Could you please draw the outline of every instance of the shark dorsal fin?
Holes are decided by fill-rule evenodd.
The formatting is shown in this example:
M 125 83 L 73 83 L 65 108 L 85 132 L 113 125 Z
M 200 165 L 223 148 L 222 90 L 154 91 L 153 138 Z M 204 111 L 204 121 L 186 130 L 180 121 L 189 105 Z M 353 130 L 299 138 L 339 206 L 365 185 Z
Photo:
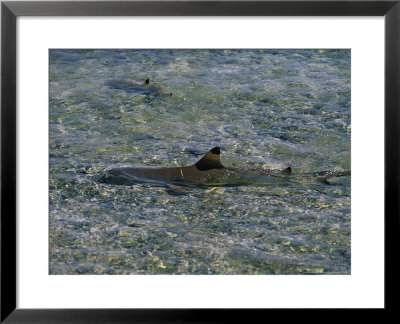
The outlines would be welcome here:
M 211 150 L 200 159 L 195 165 L 199 171 L 204 171 L 212 169 L 220 169 L 224 168 L 220 161 L 220 151 L 219 147 L 215 147 Z
M 149 85 L 149 79 L 146 79 L 143 85 Z
M 292 172 L 291 167 L 289 167 L 281 171 L 281 173 L 286 174 L 291 174 Z

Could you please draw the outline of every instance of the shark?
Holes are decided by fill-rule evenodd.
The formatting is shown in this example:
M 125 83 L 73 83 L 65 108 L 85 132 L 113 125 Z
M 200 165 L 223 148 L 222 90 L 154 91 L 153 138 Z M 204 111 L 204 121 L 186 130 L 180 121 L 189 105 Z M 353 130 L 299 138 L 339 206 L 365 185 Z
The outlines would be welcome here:
M 350 176 L 351 171 L 321 171 L 310 173 L 293 174 L 291 167 L 279 170 L 266 170 L 238 168 L 232 168 L 226 167 L 222 164 L 220 159 L 221 151 L 219 147 L 214 147 L 209 151 L 199 160 L 194 165 L 178 167 L 160 168 L 141 168 L 125 167 L 109 169 L 103 177 L 102 182 L 114 184 L 131 184 L 139 182 L 147 182 L 189 186 L 193 185 L 208 186 L 221 186 L 259 184 L 265 182 L 266 178 L 285 179 L 314 179 L 320 182 L 330 184 L 328 180 L 335 177 Z
M 121 79 L 113 79 L 106 81 L 105 85 L 109 86 L 110 88 L 124 90 L 128 92 L 133 92 L 141 94 L 150 95 L 156 95 L 171 96 L 174 94 L 165 92 L 160 85 L 154 83 L 150 84 L 150 80 L 148 78 L 142 83 L 138 83 L 133 81 Z

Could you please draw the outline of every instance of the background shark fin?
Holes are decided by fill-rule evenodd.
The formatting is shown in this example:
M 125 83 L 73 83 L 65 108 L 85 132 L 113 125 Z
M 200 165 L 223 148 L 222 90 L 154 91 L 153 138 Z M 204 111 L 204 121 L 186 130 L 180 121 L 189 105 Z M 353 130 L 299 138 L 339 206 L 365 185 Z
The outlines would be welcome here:
M 281 173 L 286 174 L 291 174 L 292 170 L 291 171 L 291 167 L 289 167 L 281 171 Z
M 220 161 L 220 151 L 219 147 L 215 147 L 211 150 L 200 159 L 195 165 L 199 171 L 204 171 L 212 169 L 220 169 L 224 168 Z

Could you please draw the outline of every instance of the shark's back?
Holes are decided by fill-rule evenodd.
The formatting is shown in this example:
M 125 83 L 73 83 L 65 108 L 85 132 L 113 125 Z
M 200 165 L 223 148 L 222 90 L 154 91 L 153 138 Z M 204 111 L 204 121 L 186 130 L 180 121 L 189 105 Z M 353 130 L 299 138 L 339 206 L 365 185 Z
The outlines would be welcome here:
M 335 177 L 349 176 L 351 171 L 337 172 L 328 171 L 298 174 L 292 174 L 291 167 L 281 170 L 268 170 L 246 169 L 225 168 L 220 161 L 220 148 L 214 147 L 197 162 L 193 165 L 189 166 L 166 168 L 133 168 L 129 167 L 112 169 L 108 171 L 105 177 L 103 177 L 103 182 L 117 184 L 130 184 L 136 182 L 147 182 L 208 185 L 232 185 L 255 184 L 263 184 L 272 179 L 278 180 L 290 178 L 294 179 L 315 179 L 315 180 L 328 183 L 328 179 Z
M 154 168 L 122 168 L 117 171 L 117 173 L 138 180 L 148 180 L 164 182 L 179 183 L 189 183 L 204 184 L 210 181 L 213 177 L 218 175 L 221 171 L 220 169 L 213 169 L 205 171 L 201 171 L 195 166 L 189 166 L 185 167 L 163 168 L 158 169 Z
M 161 168 L 122 168 L 112 169 L 108 171 L 108 177 L 106 182 L 111 183 L 126 183 L 138 181 L 166 182 L 179 183 L 207 184 L 223 173 L 224 168 L 220 161 L 220 148 L 214 148 L 202 157 L 195 165 L 183 167 Z
M 173 94 L 164 92 L 160 85 L 154 84 L 150 84 L 149 78 L 142 83 L 138 83 L 133 81 L 121 79 L 112 79 L 105 82 L 108 87 L 115 89 L 124 90 L 128 92 L 132 92 L 144 94 L 165 95 L 169 96 Z

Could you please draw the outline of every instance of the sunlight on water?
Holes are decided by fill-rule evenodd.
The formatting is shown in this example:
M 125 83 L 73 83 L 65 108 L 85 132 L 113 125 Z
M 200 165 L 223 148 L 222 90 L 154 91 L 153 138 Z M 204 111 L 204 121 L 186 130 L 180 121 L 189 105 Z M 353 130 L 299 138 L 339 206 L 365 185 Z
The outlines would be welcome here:
M 99 181 L 107 169 L 127 166 L 142 167 L 171 167 L 192 165 L 213 147 L 220 146 L 222 163 L 227 167 L 259 169 L 283 169 L 290 166 L 295 174 L 327 170 L 336 171 L 350 170 L 351 103 L 350 50 L 50 50 L 50 177 L 49 181 L 50 211 L 50 274 L 351 274 L 350 212 L 350 177 L 334 178 L 330 185 L 316 181 L 295 181 L 288 179 L 258 179 L 257 183 L 244 186 L 194 186 L 175 188 L 155 183 L 134 183 L 127 185 L 113 185 Z M 153 88 L 140 89 L 148 77 Z

